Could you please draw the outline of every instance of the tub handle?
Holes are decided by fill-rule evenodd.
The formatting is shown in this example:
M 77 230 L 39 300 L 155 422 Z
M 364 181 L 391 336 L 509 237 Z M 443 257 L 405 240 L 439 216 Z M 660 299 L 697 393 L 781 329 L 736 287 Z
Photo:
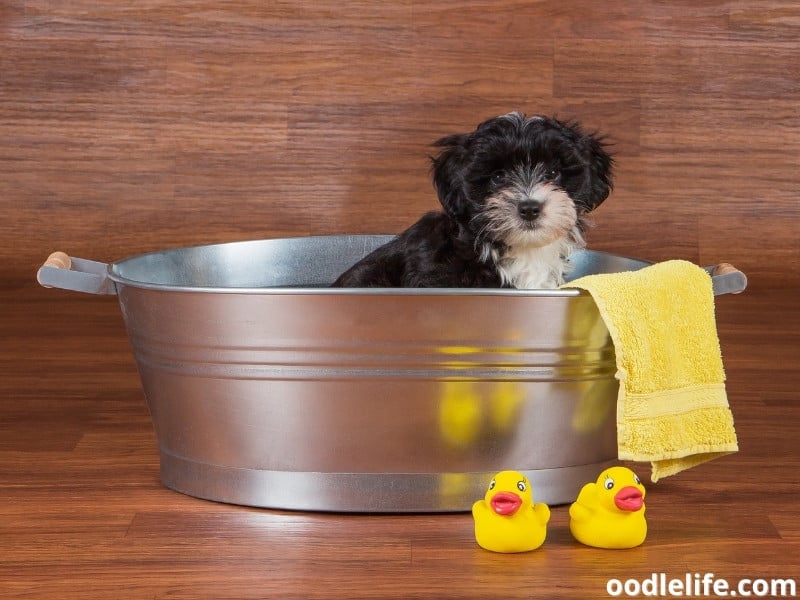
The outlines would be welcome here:
M 117 293 L 114 283 L 108 277 L 108 265 L 104 263 L 72 257 L 60 250 L 51 254 L 37 272 L 37 281 L 44 287 L 51 288 L 51 287 L 94 294 L 104 294 L 113 295 Z
M 734 266 L 728 263 L 721 263 L 717 265 L 706 267 L 706 271 L 711 275 L 714 295 L 733 294 L 738 294 L 744 291 L 747 286 L 747 278 L 745 274 Z

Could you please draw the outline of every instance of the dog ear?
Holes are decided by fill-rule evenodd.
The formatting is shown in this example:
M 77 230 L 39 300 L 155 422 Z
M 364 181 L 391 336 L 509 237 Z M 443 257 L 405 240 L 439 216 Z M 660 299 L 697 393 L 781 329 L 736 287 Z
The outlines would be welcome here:
M 467 166 L 467 158 L 469 154 L 466 147 L 470 134 L 457 134 L 443 137 L 432 144 L 443 149 L 436 157 L 432 157 L 432 173 L 433 183 L 442 206 L 449 217 L 459 222 L 468 217 L 468 203 L 464 177 Z
M 578 148 L 585 163 L 585 177 L 579 195 L 588 212 L 592 211 L 608 197 L 613 187 L 613 179 L 612 175 L 613 165 L 613 159 L 606 150 L 606 144 L 602 136 L 596 134 L 590 134 L 579 132 Z

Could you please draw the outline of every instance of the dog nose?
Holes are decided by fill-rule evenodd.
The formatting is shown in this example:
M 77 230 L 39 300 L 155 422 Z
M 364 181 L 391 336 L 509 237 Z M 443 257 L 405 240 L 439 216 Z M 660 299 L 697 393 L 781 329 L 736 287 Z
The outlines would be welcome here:
M 539 217 L 542 208 L 541 203 L 535 200 L 524 200 L 518 204 L 518 213 L 524 220 L 531 221 Z

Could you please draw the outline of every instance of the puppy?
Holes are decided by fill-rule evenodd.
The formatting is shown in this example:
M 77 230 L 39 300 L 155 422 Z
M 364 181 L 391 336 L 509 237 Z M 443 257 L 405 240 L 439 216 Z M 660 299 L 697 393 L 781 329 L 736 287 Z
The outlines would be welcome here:
M 583 131 L 579 125 L 541 116 L 527 117 L 517 111 L 483 121 L 474 132 L 447 136 L 434 143 L 443 150 L 432 161 L 433 182 L 444 212 L 430 212 L 392 241 L 375 250 L 338 277 L 333 287 L 499 287 L 526 289 L 554 288 L 562 284 L 569 267 L 568 258 L 572 251 L 583 246 L 586 215 L 605 200 L 612 188 L 612 159 L 606 151 L 601 138 Z

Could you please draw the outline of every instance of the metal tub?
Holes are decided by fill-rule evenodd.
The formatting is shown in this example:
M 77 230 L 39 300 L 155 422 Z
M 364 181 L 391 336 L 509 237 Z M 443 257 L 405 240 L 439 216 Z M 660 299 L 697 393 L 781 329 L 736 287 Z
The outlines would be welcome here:
M 590 295 L 574 290 L 426 289 L 336 289 L 327 287 L 340 273 L 391 236 L 328 236 L 228 243 L 150 253 L 107 264 L 60 255 L 39 270 L 42 285 L 118 296 L 158 440 L 162 481 L 168 487 L 193 496 L 228 503 L 298 510 L 378 512 L 466 511 L 496 471 L 514 468 L 530 477 L 537 500 L 555 504 L 573 501 L 581 486 L 616 458 L 615 410 L 617 391 L 613 345 Z M 574 255 L 574 275 L 639 269 L 648 262 L 584 250 Z M 713 279 L 718 293 L 744 287 L 742 280 L 728 275 Z

